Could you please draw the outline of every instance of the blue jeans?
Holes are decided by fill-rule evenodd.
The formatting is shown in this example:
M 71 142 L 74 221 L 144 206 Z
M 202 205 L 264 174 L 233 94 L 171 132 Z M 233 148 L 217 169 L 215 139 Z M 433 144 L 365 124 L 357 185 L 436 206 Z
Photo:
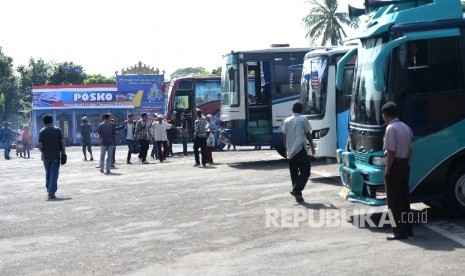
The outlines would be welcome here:
M 106 162 L 106 166 L 105 168 L 107 173 L 111 172 L 110 171 L 113 153 L 113 150 L 114 146 L 113 145 L 109 146 L 101 146 L 100 161 L 100 171 L 102 171 L 103 173 L 104 167 L 105 154 L 107 154 Z
M 3 144 L 4 146 L 4 158 L 8 160 L 9 158 L 10 160 L 10 156 L 9 156 L 11 149 L 11 143 L 9 142 L 7 142 Z
M 55 194 L 55 193 L 57 189 L 57 182 L 59 174 L 60 162 L 59 158 L 58 160 L 49 161 L 45 160 L 43 161 L 46 173 L 46 186 L 48 194 Z

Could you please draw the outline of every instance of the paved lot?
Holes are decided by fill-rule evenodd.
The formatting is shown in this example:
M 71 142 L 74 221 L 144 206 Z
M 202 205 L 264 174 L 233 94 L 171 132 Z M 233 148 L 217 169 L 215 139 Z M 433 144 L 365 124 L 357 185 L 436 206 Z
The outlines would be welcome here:
M 378 224 L 383 213 L 384 207 L 372 208 L 347 202 L 337 195 L 340 189 L 336 165 L 317 160 L 313 162 L 311 179 L 304 193 L 306 204 L 298 205 L 289 194 L 290 186 L 287 162 L 274 151 L 241 148 L 237 151 L 213 152 L 215 164 L 204 168 L 193 168 L 193 157 L 174 157 L 162 164 L 154 160 L 148 165 L 125 165 L 126 147 L 117 148 L 117 167 L 109 177 L 102 174 L 95 168 L 97 161 L 83 162 L 80 148 L 68 149 L 68 164 L 61 168 L 56 200 L 47 200 L 44 185 L 44 172 L 37 150 L 33 151 L 33 159 L 0 160 L 0 275 L 290 275 L 354 275 L 358 274 L 403 275 L 463 275 L 463 260 L 465 256 L 465 221 L 459 218 L 450 218 L 421 204 L 413 205 L 419 214 L 427 213 L 427 221 L 414 225 L 415 237 L 409 240 L 388 242 L 384 239 L 390 227 L 354 226 L 364 215 L 373 213 L 373 222 Z M 94 147 L 95 156 L 98 161 L 98 150 Z

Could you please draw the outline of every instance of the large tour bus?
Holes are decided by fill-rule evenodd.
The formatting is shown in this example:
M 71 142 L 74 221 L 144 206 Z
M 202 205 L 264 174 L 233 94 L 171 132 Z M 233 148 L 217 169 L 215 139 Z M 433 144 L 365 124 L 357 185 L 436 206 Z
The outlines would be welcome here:
M 284 155 L 284 149 L 282 135 L 279 130 L 284 119 L 292 113 L 292 105 L 300 98 L 300 83 L 303 59 L 306 53 L 316 48 L 292 48 L 287 45 L 274 45 L 270 49 L 243 51 L 233 51 L 225 55 L 223 59 L 222 76 L 221 80 L 223 97 L 222 98 L 221 118 L 224 128 L 224 135 L 234 145 L 268 145 L 278 150 L 279 154 Z
M 179 78 L 171 82 L 169 96 L 167 103 L 167 112 L 166 116 L 168 120 L 174 120 L 177 126 L 180 121 L 180 114 L 185 113 L 188 121 L 188 128 L 192 133 L 193 127 L 193 122 L 196 117 L 195 112 L 196 108 L 200 108 L 205 115 L 209 114 L 214 115 L 220 110 L 221 104 L 221 80 L 220 76 L 211 75 L 213 76 L 199 77 L 201 76 Z M 189 135 L 189 137 L 193 137 L 193 135 Z
M 351 57 L 342 69 L 344 78 L 344 87 L 341 89 L 336 89 L 336 76 L 337 62 L 350 50 L 355 47 L 341 46 L 336 46 L 312 51 L 306 54 L 303 63 L 301 83 L 301 95 L 300 100 L 304 107 L 304 113 L 308 119 L 312 127 L 312 134 L 316 158 L 336 158 L 336 150 L 346 148 L 348 139 L 349 113 L 351 87 L 353 79 L 356 56 Z
M 400 112 L 399 117 L 413 129 L 413 152 L 409 184 L 412 202 L 441 202 L 450 209 L 465 212 L 465 32 L 465 22 L 460 1 L 456 0 L 381 1 L 367 0 L 364 7 L 370 14 L 366 27 L 355 37 L 361 41 L 358 48 L 348 53 L 339 63 L 337 75 L 337 85 L 340 90 L 343 86 L 343 74 L 344 62 L 350 59 L 351 55 L 358 54 L 352 91 L 350 118 L 350 141 L 348 150 L 338 150 L 341 180 L 344 186 L 341 195 L 352 201 L 373 205 L 382 205 L 386 203 L 383 180 L 383 175 L 386 161 L 382 148 L 385 129 L 381 111 L 382 105 L 388 101 L 396 101 Z

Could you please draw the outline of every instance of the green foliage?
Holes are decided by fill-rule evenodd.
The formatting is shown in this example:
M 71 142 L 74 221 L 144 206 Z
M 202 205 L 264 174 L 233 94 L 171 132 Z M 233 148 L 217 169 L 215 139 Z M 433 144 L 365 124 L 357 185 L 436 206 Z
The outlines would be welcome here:
M 186 68 L 182 68 L 177 70 L 170 75 L 170 80 L 182 77 L 195 76 L 207 76 L 211 74 L 204 68 L 202 67 L 188 67 Z
M 57 64 L 55 67 L 52 74 L 49 79 L 49 84 L 58 85 L 68 85 L 72 84 L 77 85 L 84 83 L 85 75 L 82 66 L 76 65 L 72 62 L 63 62 L 65 63 Z
M 23 110 L 30 110 L 31 106 L 32 98 L 32 86 L 39 85 L 46 85 L 49 78 L 53 69 L 52 65 L 50 63 L 46 63 L 43 59 L 39 59 L 36 61 L 32 58 L 30 58 L 28 67 L 22 65 L 17 67 L 16 71 L 19 73 L 18 84 L 18 94 L 21 100 L 21 105 Z
M 13 59 L 10 57 L 4 55 L 1 46 L 0 49 L 0 92 L 2 95 L 3 103 L 0 107 L 1 121 L 8 120 L 11 115 L 16 113 L 18 106 L 19 108 L 20 99 L 17 94 L 16 79 L 13 73 Z
M 5 113 L 5 96 L 1 91 L 0 93 L 0 118 L 3 118 Z M 2 121 L 3 123 L 3 120 Z
M 343 40 L 347 36 L 344 30 L 343 25 L 353 28 L 358 28 L 359 20 L 356 18 L 352 20 L 349 18 L 348 13 L 344 13 L 338 12 L 338 5 L 337 0 L 322 0 L 325 4 L 321 4 L 319 0 L 308 0 L 308 2 L 311 6 L 310 12 L 303 19 L 307 32 L 306 37 L 310 39 L 311 44 L 315 45 L 317 41 L 321 39 L 321 46 L 327 45 L 328 41 L 332 45 L 341 45 Z
M 100 74 L 96 74 L 92 75 L 86 75 L 86 77 L 84 80 L 84 84 L 88 85 L 91 84 L 116 84 L 116 78 L 114 77 L 106 77 Z
M 222 67 L 220 66 L 218 67 L 213 69 L 211 73 L 213 75 L 221 75 L 222 69 Z

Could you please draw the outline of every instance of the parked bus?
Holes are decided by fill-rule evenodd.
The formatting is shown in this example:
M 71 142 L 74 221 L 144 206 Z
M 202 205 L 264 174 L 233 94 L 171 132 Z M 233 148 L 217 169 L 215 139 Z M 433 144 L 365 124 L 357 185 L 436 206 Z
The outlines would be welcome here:
M 301 83 L 301 93 L 300 100 L 304 107 L 304 112 L 312 127 L 312 134 L 315 151 L 314 157 L 321 158 L 336 158 L 336 150 L 346 148 L 348 139 L 349 113 L 351 87 L 353 78 L 356 56 L 352 57 L 342 69 L 344 73 L 344 87 L 340 90 L 336 89 L 336 75 L 337 63 L 352 47 L 330 47 L 323 49 L 312 51 L 306 54 L 303 63 Z
M 441 202 L 450 210 L 465 212 L 465 39 L 465 23 L 460 0 L 377 1 L 366 1 L 366 10 L 370 12 L 369 21 L 357 37 L 361 42 L 358 48 L 348 53 L 339 63 L 337 75 L 337 86 L 342 89 L 344 63 L 357 53 L 357 61 L 352 92 L 350 116 L 350 142 L 348 151 L 338 150 L 341 180 L 344 187 L 340 194 L 352 201 L 372 205 L 382 205 L 386 203 L 383 177 L 386 160 L 382 149 L 385 130 L 381 110 L 382 105 L 388 101 L 395 101 L 399 108 L 399 117 L 412 128 L 414 134 L 409 187 L 412 202 Z
M 174 80 L 170 86 L 169 98 L 167 104 L 167 112 L 166 116 L 168 120 L 174 120 L 177 126 L 180 121 L 180 114 L 185 113 L 188 121 L 188 129 L 192 132 L 193 130 L 193 122 L 195 119 L 195 109 L 200 108 L 205 115 L 209 114 L 214 115 L 218 112 L 221 106 L 221 77 L 212 75 L 207 77 L 185 77 Z M 193 133 L 190 133 L 189 137 L 193 137 Z
M 279 129 L 284 119 L 291 114 L 292 105 L 300 98 L 300 83 L 303 59 L 306 53 L 316 48 L 291 48 L 286 45 L 277 45 L 282 47 L 274 47 L 262 50 L 238 51 L 233 51 L 224 56 L 223 61 L 221 84 L 223 93 L 222 100 L 221 119 L 224 127 L 224 135 L 234 145 L 268 145 L 278 150 L 280 154 L 284 156 L 284 148 L 282 136 Z

